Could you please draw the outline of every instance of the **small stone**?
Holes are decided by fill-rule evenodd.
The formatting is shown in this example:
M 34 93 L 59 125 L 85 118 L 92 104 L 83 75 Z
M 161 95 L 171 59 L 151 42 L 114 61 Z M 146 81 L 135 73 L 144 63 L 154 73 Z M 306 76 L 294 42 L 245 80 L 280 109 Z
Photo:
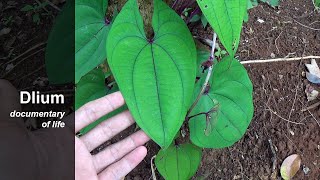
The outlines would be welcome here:
M 306 176 L 310 171 L 310 168 L 304 165 L 303 167 L 303 171 Z
M 272 57 L 270 58 L 275 58 L 275 54 L 273 53 L 272 52 L 270 56 Z
M 283 75 L 279 75 L 279 79 L 283 79 L 284 76 Z
M 4 28 L 0 30 L 0 36 L 5 35 L 10 33 L 11 29 L 12 28 Z
M 241 176 L 239 175 L 235 175 L 233 178 L 233 180 L 241 179 Z
M 294 136 L 294 132 L 291 130 L 289 131 L 292 136 Z
M 256 20 L 260 23 L 264 23 L 265 21 L 259 18 Z

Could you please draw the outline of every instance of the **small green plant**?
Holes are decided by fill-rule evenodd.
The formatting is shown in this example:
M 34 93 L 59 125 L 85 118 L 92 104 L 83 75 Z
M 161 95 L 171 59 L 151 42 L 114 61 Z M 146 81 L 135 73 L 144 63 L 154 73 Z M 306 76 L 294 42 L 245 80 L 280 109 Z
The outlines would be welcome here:
M 181 15 L 191 17 L 191 13 L 184 7 L 177 13 L 161 0 L 153 0 L 152 35 L 146 35 L 145 26 L 136 0 L 128 0 L 118 15 L 110 19 L 105 16 L 108 4 L 107 0 L 76 0 L 75 17 L 75 60 L 76 108 L 91 100 L 104 96 L 110 91 L 116 91 L 118 86 L 125 99 L 127 107 L 120 108 L 117 113 L 129 108 L 138 125 L 161 149 L 155 159 L 155 163 L 161 175 L 167 179 L 190 179 L 195 173 L 201 161 L 202 148 L 224 148 L 232 145 L 242 137 L 248 127 L 253 116 L 253 87 L 245 68 L 234 57 L 239 44 L 244 16 L 247 10 L 247 0 L 197 0 L 198 5 L 206 19 L 214 30 L 212 51 L 197 50 L 193 37 Z M 70 72 L 65 68 L 66 59 L 72 60 L 72 55 L 68 54 L 62 42 L 66 42 L 70 37 L 63 27 L 63 21 L 71 20 L 72 6 L 67 3 L 57 20 L 49 38 L 46 56 L 46 64 L 49 79 L 51 83 L 59 84 L 73 81 L 64 75 Z M 105 63 L 106 59 L 116 83 L 113 90 L 108 89 L 105 84 L 105 79 L 110 77 L 110 72 L 105 72 L 98 66 Z M 219 49 L 215 52 L 215 44 L 217 35 L 225 50 Z M 89 128 L 82 130 L 83 134 L 97 124 L 92 124 Z M 180 130 L 191 133 L 180 136 Z
M 24 7 L 20 9 L 20 11 L 30 13 L 32 14 L 32 18 L 33 22 L 39 25 L 41 21 L 41 15 L 50 15 L 50 11 L 49 13 L 43 13 L 41 12 L 43 8 L 47 6 L 48 4 L 47 2 L 43 2 L 39 4 L 30 5 L 30 4 L 25 5 Z
M 13 20 L 13 16 L 8 16 L 10 17 L 4 17 L 3 19 L 3 23 L 5 26 L 9 26 L 7 25 L 12 24 Z

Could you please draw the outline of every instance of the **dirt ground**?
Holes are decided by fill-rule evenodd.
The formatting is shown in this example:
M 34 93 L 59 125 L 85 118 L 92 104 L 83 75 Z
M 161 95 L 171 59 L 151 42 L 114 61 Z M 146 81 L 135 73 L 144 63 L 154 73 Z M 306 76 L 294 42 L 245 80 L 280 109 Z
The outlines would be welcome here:
M 255 110 L 254 117 L 245 136 L 238 142 L 231 147 L 219 150 L 205 149 L 200 167 L 194 179 L 271 179 L 272 174 L 276 173 L 276 178 L 280 179 L 279 172 L 282 161 L 288 156 L 295 153 L 301 155 L 302 161 L 302 167 L 293 179 L 320 180 L 320 107 L 301 113 L 302 109 L 316 102 L 307 102 L 304 90 L 308 82 L 301 74 L 305 70 L 304 63 L 310 63 L 310 59 L 302 61 L 255 64 L 244 65 L 247 69 L 254 86 L 254 100 Z M 320 29 L 320 13 L 315 13 L 311 0 L 286 0 L 281 2 L 279 8 L 274 9 L 265 4 L 261 4 L 250 11 L 249 22 L 244 25 L 241 40 L 237 56 L 243 61 L 257 59 L 281 58 L 286 56 L 297 57 L 312 55 L 320 55 L 320 31 L 315 29 Z M 1 36 L 0 41 L 1 46 L 0 57 L 1 72 L 5 71 L 7 65 L 3 66 L 3 63 L 23 53 L 32 46 L 45 42 L 54 17 L 44 17 L 39 25 L 33 24 L 31 16 L 19 11 L 25 4 L 35 2 L 31 0 L 20 1 L 11 9 L 4 9 L 7 1 L 2 1 L 4 6 L 0 9 L 1 29 L 10 16 L 15 20 L 8 25 L 11 29 L 11 33 Z M 30 53 L 41 50 L 33 56 L 29 57 L 20 64 L 15 66 L 18 70 L 7 75 L 8 79 L 20 90 L 31 90 L 35 89 L 48 92 L 61 90 L 65 87 L 47 85 L 39 87 L 38 85 L 30 86 L 38 77 L 46 77 L 44 66 L 44 48 L 43 44 Z M 158 153 L 158 146 L 152 142 L 147 143 L 148 155 L 140 165 L 125 178 L 129 180 L 151 179 L 150 158 Z M 211 38 L 212 29 L 208 28 L 204 30 L 199 24 L 192 28 L 193 34 L 205 38 Z M 134 131 L 135 127 L 131 127 L 108 143 L 113 143 L 123 138 Z M 271 140 L 275 153 L 273 155 L 269 140 Z M 54 14 L 58 14 L 55 9 L 48 7 Z M 274 157 L 277 164 L 273 170 Z M 69 100 L 72 105 L 73 100 L 70 94 Z M 264 23 L 257 22 L 260 18 Z M 320 59 L 316 60 L 320 65 Z M 160 175 L 156 175 L 161 179 Z

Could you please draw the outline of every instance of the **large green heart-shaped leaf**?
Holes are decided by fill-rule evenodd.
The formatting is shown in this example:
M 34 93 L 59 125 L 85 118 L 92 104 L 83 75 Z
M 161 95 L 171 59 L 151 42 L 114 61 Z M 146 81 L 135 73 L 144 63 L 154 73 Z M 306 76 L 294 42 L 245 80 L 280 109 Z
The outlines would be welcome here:
M 89 73 L 82 77 L 77 86 L 75 94 L 75 109 L 79 108 L 86 103 L 93 100 L 97 99 L 106 95 L 106 91 L 104 74 L 101 68 L 95 68 L 95 69 L 89 72 Z
M 74 62 L 74 43 L 75 39 L 74 34 L 74 17 L 74 0 L 71 0 L 66 3 L 61 12 L 57 17 L 55 21 L 54 25 L 50 33 L 47 44 L 45 56 L 45 60 L 46 70 L 50 83 L 55 84 L 62 84 L 67 83 L 74 82 L 74 67 L 75 69 Z
M 197 0 L 198 3 L 203 13 L 214 30 L 218 35 L 221 42 L 224 46 L 228 52 L 230 56 L 234 56 L 234 55 L 237 50 L 239 43 L 243 20 L 247 7 L 247 0 Z
M 191 102 L 196 72 L 196 51 L 194 42 L 192 36 L 184 22 L 176 13 L 160 0 L 154 0 L 154 11 L 152 23 L 154 31 L 154 37 L 148 40 L 144 32 L 143 21 L 140 14 L 136 0 L 129 0 L 117 17 L 110 31 L 107 42 L 107 48 L 108 62 L 121 91 L 131 112 L 139 126 L 158 144 L 163 147 L 168 147 L 171 143 L 183 122 L 188 108 Z
M 201 148 L 197 147 L 192 144 L 186 143 L 188 144 L 177 145 L 179 146 L 173 145 L 169 146 L 169 148 L 165 149 L 161 149 L 158 153 L 155 159 L 155 163 L 158 170 L 163 177 L 168 180 L 186 180 L 191 178 L 196 172 L 201 161 L 202 152 Z
M 89 102 L 97 99 L 114 92 L 119 91 L 119 89 L 116 84 L 110 89 L 107 89 L 105 85 L 105 75 L 102 70 L 101 68 L 95 68 L 95 69 L 91 71 L 80 79 L 79 83 L 77 85 L 75 95 L 75 109 L 79 108 L 83 105 Z M 80 131 L 81 134 L 85 134 L 95 127 L 96 126 L 103 121 L 120 113 L 127 109 L 127 105 L 125 105 L 104 116 L 87 126 Z
M 220 62 L 214 66 L 213 76 L 210 80 L 210 87 L 209 92 L 203 95 L 198 103 L 193 110 L 191 114 L 192 117 L 189 122 L 190 134 L 191 141 L 198 146 L 208 148 L 221 148 L 230 146 L 240 139 L 244 134 L 249 125 L 253 115 L 253 95 L 252 97 L 253 88 L 252 84 L 244 67 L 234 58 L 227 56 Z M 202 78 L 196 85 L 194 96 L 196 97 L 200 91 L 204 78 Z
M 76 84 L 82 76 L 86 74 L 95 67 L 101 63 L 106 59 L 106 51 L 105 51 L 107 35 L 109 31 L 110 27 L 105 21 L 105 15 L 107 7 L 108 0 L 76 0 L 75 9 L 75 13 L 76 17 L 75 22 L 75 71 L 75 78 Z

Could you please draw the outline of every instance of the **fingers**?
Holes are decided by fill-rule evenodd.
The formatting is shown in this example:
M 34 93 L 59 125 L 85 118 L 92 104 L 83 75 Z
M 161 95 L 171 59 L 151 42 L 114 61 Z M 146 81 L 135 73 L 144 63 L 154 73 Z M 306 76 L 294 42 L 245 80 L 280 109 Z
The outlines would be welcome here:
M 81 129 L 95 121 L 104 115 L 107 114 L 120 107 L 125 103 L 123 98 L 120 92 L 116 92 L 109 95 L 103 97 L 94 101 L 88 103 L 83 106 L 78 110 L 75 113 L 75 132 L 77 132 L 81 130 Z
M 143 160 L 147 153 L 147 149 L 143 146 L 140 146 L 131 152 L 119 161 L 117 163 L 113 164 L 107 168 L 99 174 L 98 175 L 99 179 L 110 179 L 119 180 L 126 176 L 126 175 L 132 170 Z
M 134 121 L 129 111 L 124 111 L 124 112 L 117 115 L 101 123 L 96 127 L 80 138 L 86 146 L 89 151 L 93 151 L 92 150 L 108 140 L 128 127 L 134 123 Z
M 104 150 L 101 152 L 93 156 L 93 162 L 96 168 L 97 172 L 97 173 L 101 172 L 104 168 L 120 159 L 131 151 L 144 144 L 149 140 L 149 137 L 142 131 L 138 131 L 125 139 L 119 142 L 108 147 Z
M 8 81 L 0 79 L 0 101 L 1 99 L 0 108 L 0 114 L 1 120 L 6 119 L 4 120 L 12 121 L 12 118 L 10 118 L 10 112 L 15 111 L 13 110 L 20 111 L 21 111 L 21 107 L 19 99 L 19 94 L 16 88 Z

